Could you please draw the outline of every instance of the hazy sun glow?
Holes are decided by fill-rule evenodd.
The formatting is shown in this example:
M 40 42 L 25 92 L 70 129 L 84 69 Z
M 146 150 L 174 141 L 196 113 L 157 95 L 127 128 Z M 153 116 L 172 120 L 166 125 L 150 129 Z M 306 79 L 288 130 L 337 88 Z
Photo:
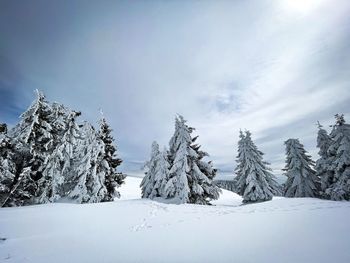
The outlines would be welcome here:
M 307 14 L 311 12 L 318 7 L 325 1 L 323 0 L 287 0 L 282 2 L 284 3 L 284 4 L 287 9 L 291 11 L 295 11 L 300 13 Z

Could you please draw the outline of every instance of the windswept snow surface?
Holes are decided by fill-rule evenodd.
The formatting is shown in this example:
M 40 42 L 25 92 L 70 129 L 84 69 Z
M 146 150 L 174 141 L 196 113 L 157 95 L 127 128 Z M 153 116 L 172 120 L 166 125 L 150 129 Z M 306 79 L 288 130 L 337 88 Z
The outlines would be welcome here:
M 325 262 L 346 263 L 350 262 L 350 223 L 350 203 L 330 201 L 308 198 L 275 198 L 271 201 L 241 206 L 241 197 L 224 190 L 219 201 L 214 202 L 215 206 L 183 205 L 166 204 L 140 198 L 139 186 L 141 178 L 126 177 L 126 184 L 120 188 L 122 198 L 114 202 L 84 205 L 59 203 L 24 207 L 0 209 L 0 262 L 33 262 L 38 263 L 61 262 L 114 262 L 177 262 L 233 262 L 242 263 L 257 262 L 300 263 Z

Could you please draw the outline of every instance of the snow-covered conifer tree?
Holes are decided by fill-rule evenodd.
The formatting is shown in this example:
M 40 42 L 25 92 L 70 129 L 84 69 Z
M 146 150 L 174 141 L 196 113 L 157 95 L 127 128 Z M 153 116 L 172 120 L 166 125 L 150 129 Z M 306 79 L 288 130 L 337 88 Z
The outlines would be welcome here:
M 150 159 L 146 164 L 145 166 L 146 170 L 145 175 L 140 185 L 142 193 L 142 198 L 150 198 L 151 195 L 155 184 L 155 178 L 157 166 L 157 160 L 158 162 L 160 152 L 158 143 L 155 140 L 152 144 L 151 149 L 151 154 Z
M 34 198 L 33 194 L 37 189 L 35 182 L 32 178 L 31 174 L 31 170 L 30 167 L 26 167 L 21 170 L 21 172 L 18 177 L 16 177 L 9 193 L 5 199 L 2 204 L 2 206 L 21 206 L 31 204 L 33 203 L 33 198 Z
M 168 152 L 166 148 L 164 147 L 163 151 L 158 154 L 156 158 L 156 164 L 154 176 L 153 181 L 153 187 L 152 191 L 149 196 L 149 198 L 160 197 L 164 197 L 165 195 L 165 186 L 169 177 L 169 173 L 170 165 L 168 161 Z
M 72 115 L 73 112 L 75 112 L 76 117 L 81 115 L 81 113 L 77 111 L 73 111 L 72 110 L 59 103 L 55 102 L 51 104 L 51 112 L 50 117 L 51 121 L 50 121 L 53 132 L 54 140 L 55 144 L 54 147 L 61 143 L 60 138 L 64 136 L 64 132 L 65 133 L 67 128 L 67 124 L 71 121 Z
M 200 146 L 194 143 L 197 138 L 191 139 L 191 133 L 193 132 L 194 128 L 187 126 L 186 122 L 182 116 L 178 116 L 175 121 L 175 132 L 170 141 L 169 161 L 171 166 L 169 174 L 169 179 L 165 187 L 165 198 L 173 198 L 180 203 L 188 203 L 208 204 L 211 199 L 217 199 L 219 196 L 220 190 L 212 181 L 217 171 L 212 166 L 211 162 L 206 162 L 202 159 L 209 154 L 199 150 Z
M 345 123 L 344 115 L 340 115 L 336 114 L 336 122 L 330 135 L 332 142 L 330 146 L 328 151 L 329 157 L 331 164 L 331 170 L 334 174 L 333 182 L 326 191 L 328 197 L 333 200 L 350 200 L 350 125 Z
M 319 180 L 314 169 L 314 162 L 305 150 L 303 145 L 299 141 L 298 139 L 289 139 L 285 142 L 286 148 L 286 165 L 284 169 L 287 180 L 285 186 L 284 192 L 286 197 L 317 197 L 319 193 L 320 187 Z
M 27 163 L 31 158 L 31 154 L 23 148 L 21 144 L 19 144 L 17 139 L 4 134 L 0 140 L 0 186 L 0 207 L 4 207 L 19 206 L 33 203 L 35 193 L 37 188 L 36 183 L 31 176 L 31 167 L 27 167 Z
M 26 112 L 21 115 L 21 121 L 19 125 L 19 133 L 17 138 L 22 144 L 24 148 L 28 148 L 30 155 L 30 159 L 23 169 L 24 173 L 21 178 L 33 185 L 24 185 L 24 182 L 21 182 L 16 189 L 16 191 L 22 191 L 21 186 L 34 191 L 32 193 L 28 193 L 28 195 L 32 195 L 34 204 L 38 201 L 35 197 L 41 195 L 41 190 L 44 189 L 47 182 L 44 180 L 39 181 L 43 176 L 43 172 L 45 168 L 45 160 L 52 152 L 54 143 L 50 115 L 52 112 L 50 104 L 46 100 L 44 94 L 36 90 L 37 95 L 36 99 Z M 29 173 L 31 178 L 26 178 L 28 174 L 28 168 L 31 169 Z
M 187 177 L 190 172 L 189 160 L 190 156 L 195 154 L 193 149 L 190 146 L 192 141 L 190 134 L 193 129 L 185 124 L 185 121 L 181 115 L 175 119 L 175 131 L 173 136 L 170 141 L 169 155 L 169 159 L 171 164 L 169 180 L 168 181 L 165 188 L 165 194 L 166 198 L 174 198 L 177 202 L 181 203 L 185 203 L 189 202 L 190 188 Z
M 46 158 L 45 163 L 45 169 L 43 173 L 43 177 L 39 181 L 44 181 L 40 190 L 41 195 L 37 198 L 39 203 L 45 203 L 57 201 L 59 199 L 64 195 L 63 185 L 65 177 L 69 176 L 69 173 L 74 173 L 73 167 L 74 150 L 77 144 L 77 140 L 80 136 L 79 128 L 76 122 L 76 118 L 80 116 L 80 112 L 71 111 L 64 121 L 64 117 L 62 121 L 65 125 L 64 130 L 61 136 L 57 136 L 56 140 L 58 141 L 56 147 L 51 154 L 51 155 Z
M 77 142 L 75 149 L 73 150 L 74 154 L 73 163 L 73 172 L 69 173 L 69 175 L 65 177 L 64 190 L 67 196 L 79 203 L 96 202 L 100 202 L 102 199 L 106 191 L 103 182 L 103 178 L 98 177 L 97 172 L 97 158 L 101 154 L 103 147 L 101 141 L 97 137 L 97 133 L 91 124 L 84 122 L 80 130 L 80 138 Z
M 195 152 L 196 154 L 190 158 L 191 162 L 191 169 L 192 181 L 190 182 L 191 190 L 189 200 L 190 198 L 190 203 L 203 204 L 209 204 L 210 200 L 214 200 L 218 199 L 221 191 L 217 185 L 213 183 L 213 180 L 216 175 L 216 169 L 214 169 L 211 161 L 205 161 L 204 158 L 210 155 L 206 152 L 199 150 L 201 146 L 195 143 L 198 137 L 198 135 L 192 139 L 192 143 L 191 147 Z
M 324 196 L 324 194 L 327 188 L 332 184 L 334 176 L 333 172 L 331 171 L 330 162 L 330 157 L 328 151 L 329 148 L 332 143 L 332 141 L 326 130 L 318 123 L 318 127 L 317 146 L 319 149 L 318 155 L 319 153 L 320 157 L 316 162 L 316 175 L 320 178 L 321 184 L 321 195 Z
M 9 137 L 5 135 L 0 135 L 0 207 L 3 206 L 11 191 L 16 175 L 16 165 L 14 161 L 14 146 L 11 141 Z
M 251 138 L 251 134 L 248 130 L 244 135 L 241 131 L 240 137 L 237 161 L 237 166 L 236 171 L 237 175 L 235 182 L 238 193 L 243 196 L 243 202 L 254 202 L 271 200 L 273 195 L 280 195 L 281 193 L 280 187 L 271 173 L 267 162 L 263 161 L 263 153 L 257 149 Z
M 237 164 L 234 172 L 236 176 L 233 181 L 235 186 L 234 188 L 235 188 L 238 194 L 243 195 L 245 187 L 246 187 L 246 180 L 245 176 L 237 176 L 239 175 L 243 175 L 244 173 L 243 169 L 245 168 L 245 158 L 243 150 L 246 148 L 244 148 L 245 138 L 245 134 L 240 130 L 239 134 L 238 149 L 238 153 L 236 161 Z
M 52 112 L 50 104 L 46 100 L 45 95 L 37 90 L 36 89 L 37 97 L 33 103 L 28 110 L 21 115 L 20 129 L 21 129 L 20 135 L 20 140 L 28 146 L 30 152 L 33 156 L 32 160 L 30 161 L 32 172 L 34 179 L 40 179 L 43 167 L 41 167 L 46 158 L 48 154 L 50 154 L 49 150 L 52 149 L 53 142 L 52 127 L 50 121 L 50 115 Z
M 104 118 L 100 121 L 100 129 L 98 133 L 90 124 L 86 123 L 81 128 L 81 139 L 77 144 L 76 152 L 74 160 L 74 169 L 75 173 L 66 178 L 66 185 L 70 190 L 68 196 L 80 203 L 108 201 L 112 201 L 115 197 L 119 197 L 119 192 L 115 189 L 120 186 L 124 181 L 125 176 L 121 173 L 116 172 L 116 168 L 121 164 L 121 160 L 116 155 L 116 148 L 113 144 L 114 140 L 111 134 L 112 131 Z
M 114 139 L 111 134 L 112 130 L 108 124 L 105 118 L 102 118 L 100 122 L 100 129 L 98 135 L 99 138 L 103 144 L 103 149 L 102 153 L 99 157 L 99 161 L 97 171 L 103 178 L 104 185 L 107 190 L 102 200 L 103 201 L 113 201 L 115 197 L 120 197 L 120 193 L 115 189 L 119 187 L 124 183 L 125 176 L 121 173 L 117 172 L 116 169 L 123 161 L 119 158 L 118 158 L 116 153 L 117 149 L 114 143 Z

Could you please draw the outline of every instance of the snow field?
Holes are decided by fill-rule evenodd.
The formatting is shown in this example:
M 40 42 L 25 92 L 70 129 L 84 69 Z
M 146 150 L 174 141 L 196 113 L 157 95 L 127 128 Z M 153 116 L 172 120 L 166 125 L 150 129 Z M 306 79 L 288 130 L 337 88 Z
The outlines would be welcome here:
M 346 263 L 350 262 L 350 252 L 348 248 L 350 228 L 348 221 L 350 217 L 350 203 L 307 198 L 275 198 L 271 201 L 241 206 L 242 197 L 224 190 L 219 200 L 213 202 L 214 206 L 206 206 L 186 204 L 182 205 L 166 204 L 145 199 L 140 199 L 139 185 L 142 178 L 126 177 L 126 183 L 120 189 L 122 198 L 113 202 L 90 204 L 66 204 L 60 203 L 0 209 L 0 238 L 6 238 L 0 241 L 0 262 L 33 262 L 37 263 L 58 262 L 185 262 L 282 262 L 286 263 L 305 262 L 329 262 Z

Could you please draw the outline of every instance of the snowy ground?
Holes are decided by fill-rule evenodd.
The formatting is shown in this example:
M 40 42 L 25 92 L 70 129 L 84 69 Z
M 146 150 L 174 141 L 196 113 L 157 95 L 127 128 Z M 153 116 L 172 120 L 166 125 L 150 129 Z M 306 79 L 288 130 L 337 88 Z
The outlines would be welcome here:
M 0 208 L 0 262 L 33 262 L 37 263 L 62 262 L 177 262 L 245 262 L 319 263 L 323 262 L 346 263 L 350 262 L 350 202 L 337 202 L 306 198 L 291 199 L 277 198 L 269 202 L 241 206 L 241 197 L 225 190 L 220 199 L 215 202 L 215 206 L 185 205 L 175 205 L 159 203 L 148 200 L 141 200 L 139 188 L 140 178 L 128 177 L 121 191 L 123 197 L 117 201 L 109 203 L 80 205 L 72 204 L 54 204 L 15 208 Z

